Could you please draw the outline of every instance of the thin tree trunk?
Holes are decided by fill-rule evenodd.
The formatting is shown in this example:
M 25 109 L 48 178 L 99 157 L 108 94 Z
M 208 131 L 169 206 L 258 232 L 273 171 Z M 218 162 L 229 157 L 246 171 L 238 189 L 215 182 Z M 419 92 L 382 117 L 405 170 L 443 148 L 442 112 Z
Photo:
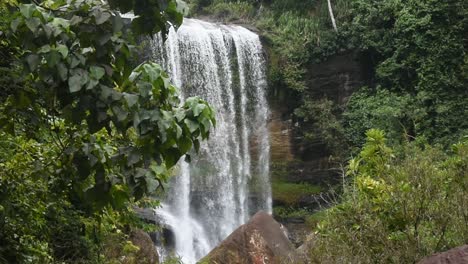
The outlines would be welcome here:
M 331 4 L 331 0 L 327 0 L 328 2 L 328 7 L 330 16 L 334 30 L 337 31 L 337 28 L 333 12 Z

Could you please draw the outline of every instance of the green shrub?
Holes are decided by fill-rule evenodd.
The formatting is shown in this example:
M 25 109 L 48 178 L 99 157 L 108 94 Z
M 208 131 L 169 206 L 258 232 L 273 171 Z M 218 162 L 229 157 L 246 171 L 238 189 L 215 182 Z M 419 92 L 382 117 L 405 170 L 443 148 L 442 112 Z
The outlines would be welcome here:
M 468 142 L 460 143 L 454 146 L 452 154 L 446 154 L 441 150 L 429 146 L 419 147 L 414 144 L 406 144 L 401 154 L 386 146 L 382 131 L 370 130 L 367 134 L 367 140 L 361 152 L 356 159 L 351 160 L 348 167 L 348 176 L 352 178 L 352 182 L 345 190 L 341 203 L 326 211 L 324 220 L 318 223 L 315 246 L 310 252 L 316 263 L 373 263 L 377 260 L 382 263 L 413 263 L 425 256 L 467 243 L 468 233 L 468 222 L 466 221 L 468 213 L 468 195 Z
M 303 208 L 297 208 L 281 206 L 275 206 L 273 209 L 273 215 L 281 219 L 296 218 L 301 218 L 305 219 L 310 216 L 311 216 L 312 213 L 308 210 Z
M 312 142 L 323 141 L 326 145 L 329 151 L 340 160 L 345 160 L 348 147 L 345 140 L 346 136 L 343 126 L 339 119 L 339 114 L 341 111 L 333 101 L 324 98 L 320 100 L 306 100 L 301 107 L 297 108 L 295 111 L 296 116 L 302 119 L 301 126 L 302 124 L 301 131 L 304 135 L 306 140 Z
M 227 22 L 238 21 L 236 20 L 250 21 L 253 17 L 255 13 L 255 8 L 251 3 L 238 1 L 236 2 L 228 2 L 220 0 L 214 0 L 211 5 L 203 9 L 203 12 L 206 12 L 212 15 L 218 19 L 226 23 Z
M 320 222 L 324 220 L 326 216 L 326 211 L 324 210 L 320 211 L 318 211 L 313 213 L 306 216 L 305 221 L 306 225 L 312 230 L 314 230 Z
M 361 146 L 365 141 L 365 137 L 364 132 L 372 128 L 376 128 L 386 131 L 387 136 L 392 144 L 397 144 L 409 138 L 406 137 L 415 137 L 415 129 L 414 124 L 427 116 L 418 109 L 417 102 L 408 94 L 397 93 L 382 89 L 372 90 L 366 87 L 363 87 L 352 95 L 348 103 L 344 116 L 345 135 L 352 146 Z
M 321 187 L 305 183 L 291 183 L 285 182 L 273 181 L 272 186 L 272 195 L 274 199 L 282 202 L 288 205 L 293 205 L 297 204 L 302 197 L 319 193 L 321 191 Z

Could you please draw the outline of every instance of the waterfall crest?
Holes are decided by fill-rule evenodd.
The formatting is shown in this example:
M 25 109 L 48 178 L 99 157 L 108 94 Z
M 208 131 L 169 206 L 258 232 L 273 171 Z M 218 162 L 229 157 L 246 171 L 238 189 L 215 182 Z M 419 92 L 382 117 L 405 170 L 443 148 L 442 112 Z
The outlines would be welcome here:
M 168 195 L 157 212 L 162 221 L 172 229 L 175 237 L 175 254 L 180 256 L 185 263 L 194 263 L 206 254 L 235 229 L 247 221 L 251 215 L 261 209 L 271 213 L 272 207 L 269 174 L 269 160 L 270 152 L 267 122 L 269 113 L 266 97 L 267 87 L 264 56 L 258 35 L 240 26 L 218 25 L 193 19 L 185 19 L 183 24 L 176 33 L 172 28 L 165 43 L 158 36 L 151 40 L 151 59 L 161 64 L 171 76 L 174 83 L 180 88 L 182 97 L 199 96 L 210 103 L 216 111 L 217 126 L 212 132 L 209 140 L 203 143 L 199 155 L 194 155 L 191 164 L 180 160 L 177 176 L 172 179 Z

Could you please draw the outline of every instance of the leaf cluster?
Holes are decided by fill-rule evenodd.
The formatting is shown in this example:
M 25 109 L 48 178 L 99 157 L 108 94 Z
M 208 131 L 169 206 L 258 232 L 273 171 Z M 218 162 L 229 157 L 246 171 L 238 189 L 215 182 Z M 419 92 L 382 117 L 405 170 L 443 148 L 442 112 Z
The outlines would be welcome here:
M 3 225 L 1 236 L 5 241 L 0 248 L 0 257 L 10 262 L 23 262 L 84 261 L 99 260 L 103 236 L 120 230 L 126 231 L 137 222 L 132 216 L 133 205 L 143 198 L 154 194 L 171 177 L 171 169 L 183 155 L 189 161 L 192 148 L 198 151 L 201 140 L 208 139 L 210 129 L 215 125 L 214 110 L 198 96 L 180 101 L 176 86 L 171 84 L 169 77 L 159 65 L 152 63 L 135 64 L 136 48 L 134 40 L 141 35 L 161 31 L 164 35 L 170 24 L 177 26 L 181 24 L 183 1 L 138 2 L 134 1 L 111 1 L 107 4 L 101 1 L 87 0 L 82 1 L 68 0 L 16 5 L 16 10 L 10 18 L 6 32 L 8 38 L 3 44 L 15 52 L 10 53 L 11 65 L 5 68 L 10 77 L 17 76 L 15 89 L 10 89 L 11 85 L 4 85 L 0 121 L 2 135 L 6 135 L 4 144 L 32 144 L 35 148 L 25 161 L 23 148 L 12 148 L 13 154 L 2 158 L 6 165 L 0 170 L 3 190 L 0 205 L 3 209 L 0 220 Z M 37 200 L 36 214 L 27 213 Z M 42 225 L 32 230 L 27 224 L 32 222 Z M 132 18 L 120 14 L 134 10 Z M 24 223 L 14 222 L 10 219 L 23 219 Z M 32 191 L 36 184 L 39 190 Z

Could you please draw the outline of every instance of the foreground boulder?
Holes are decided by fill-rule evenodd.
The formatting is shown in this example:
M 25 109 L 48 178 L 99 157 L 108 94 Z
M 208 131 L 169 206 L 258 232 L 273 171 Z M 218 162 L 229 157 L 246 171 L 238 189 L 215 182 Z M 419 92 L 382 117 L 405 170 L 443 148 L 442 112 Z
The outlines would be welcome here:
M 159 257 L 156 249 L 149 235 L 145 232 L 141 230 L 133 230 L 130 235 L 130 239 L 133 244 L 140 249 L 136 252 L 136 257 L 137 263 L 146 264 L 159 264 Z
M 464 245 L 441 253 L 435 254 L 420 261 L 418 264 L 468 264 L 468 245 Z
M 272 216 L 264 212 L 259 212 L 251 218 L 249 222 L 241 226 L 223 241 L 198 263 L 228 264 L 253 264 L 286 263 L 298 263 L 295 261 L 294 248 L 288 239 L 282 226 L 275 221 Z
M 315 237 L 314 233 L 309 233 L 305 238 L 303 243 L 301 246 L 296 249 L 298 259 L 304 263 L 310 263 L 312 262 L 310 252 L 313 247 L 314 247 L 315 243 Z

